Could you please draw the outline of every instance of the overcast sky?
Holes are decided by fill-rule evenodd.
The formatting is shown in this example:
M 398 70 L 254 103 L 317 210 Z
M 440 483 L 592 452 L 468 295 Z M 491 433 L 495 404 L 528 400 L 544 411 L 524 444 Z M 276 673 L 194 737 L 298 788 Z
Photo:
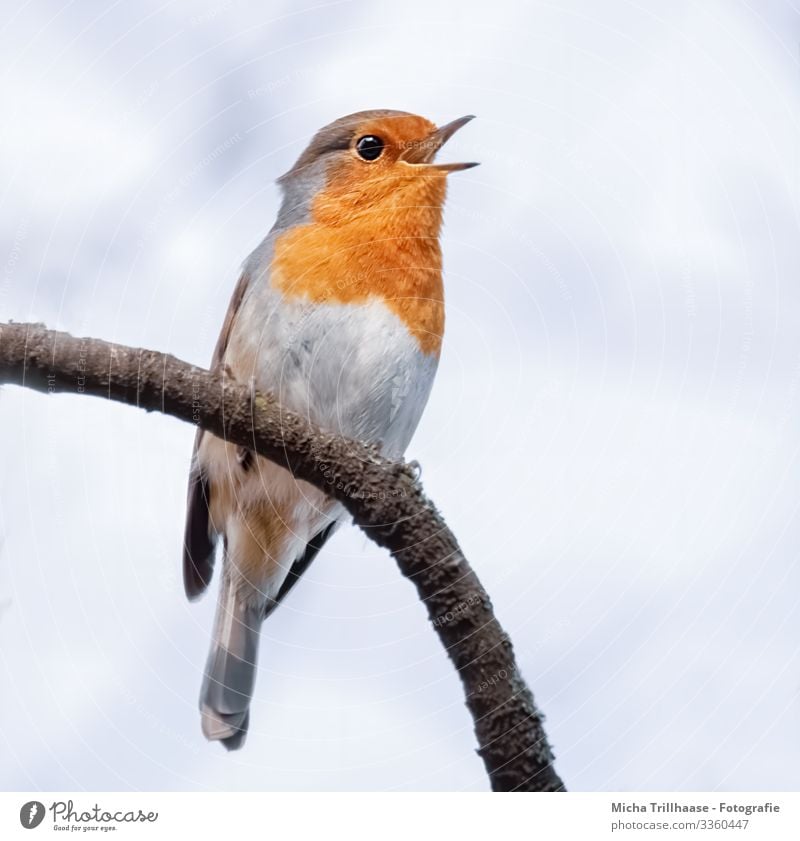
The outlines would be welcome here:
M 0 316 L 167 351 L 206 365 L 241 263 L 270 227 L 279 202 L 274 180 L 289 167 L 317 128 L 346 113 L 376 106 L 414 111 L 440 123 L 471 112 L 479 117 L 448 146 L 449 159 L 482 160 L 482 167 L 452 176 L 443 238 L 449 322 L 432 400 L 408 452 L 488 590 L 546 718 L 560 773 L 571 789 L 797 789 L 800 785 L 800 623 L 798 422 L 800 418 L 799 60 L 800 14 L 791 2 L 480 2 L 190 3 L 98 3 L 33 2 L 6 8 L 0 38 Z M 215 600 L 188 605 L 179 570 L 186 474 L 194 430 L 177 421 L 92 399 L 50 398 L 7 387 L 0 394 L 0 786 L 12 789 L 487 789 L 459 683 L 406 580 L 388 557 L 351 526 L 340 531 L 290 598 L 266 623 L 249 738 L 243 751 L 229 754 L 201 737 L 197 701 Z

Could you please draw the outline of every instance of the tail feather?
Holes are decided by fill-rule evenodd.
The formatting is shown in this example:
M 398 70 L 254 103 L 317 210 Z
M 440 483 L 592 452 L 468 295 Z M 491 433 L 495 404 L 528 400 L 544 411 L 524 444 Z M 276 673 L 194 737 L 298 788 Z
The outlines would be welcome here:
M 228 715 L 218 713 L 206 707 L 201 707 L 201 714 L 202 730 L 207 739 L 214 741 L 219 741 L 229 750 L 236 750 L 244 744 L 249 726 L 249 709 L 242 714 Z
M 200 695 L 200 706 L 203 732 L 208 739 L 221 741 L 229 750 L 241 747 L 245 739 L 249 722 L 249 708 L 255 684 L 256 666 L 260 629 L 264 614 L 263 604 L 247 604 L 225 575 L 221 586 L 213 637 Z

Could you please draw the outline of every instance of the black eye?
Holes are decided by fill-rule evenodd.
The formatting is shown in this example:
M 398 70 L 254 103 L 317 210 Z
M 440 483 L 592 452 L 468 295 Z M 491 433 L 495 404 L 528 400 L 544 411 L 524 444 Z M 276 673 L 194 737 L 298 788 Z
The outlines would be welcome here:
M 356 144 L 356 150 L 360 157 L 368 161 L 374 161 L 382 154 L 384 147 L 384 142 L 381 138 L 371 135 L 360 137 Z

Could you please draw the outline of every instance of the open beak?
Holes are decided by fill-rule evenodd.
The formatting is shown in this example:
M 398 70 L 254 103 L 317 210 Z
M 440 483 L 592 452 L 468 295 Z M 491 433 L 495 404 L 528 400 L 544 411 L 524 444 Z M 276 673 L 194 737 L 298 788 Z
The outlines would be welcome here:
M 401 160 L 411 164 L 423 165 L 446 173 L 468 169 L 477 166 L 478 162 L 434 164 L 432 162 L 439 149 L 461 128 L 473 119 L 475 115 L 467 115 L 450 122 L 432 132 L 423 139 L 409 146 L 401 155 Z

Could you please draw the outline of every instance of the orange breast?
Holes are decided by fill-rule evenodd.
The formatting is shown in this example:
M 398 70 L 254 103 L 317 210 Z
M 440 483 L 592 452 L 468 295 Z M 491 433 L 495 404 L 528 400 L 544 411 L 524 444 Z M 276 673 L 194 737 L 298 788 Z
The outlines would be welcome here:
M 438 240 L 444 195 L 444 177 L 414 179 L 377 204 L 361 208 L 350 193 L 344 202 L 339 194 L 321 193 L 313 203 L 312 222 L 288 230 L 277 238 L 271 269 L 273 285 L 288 296 L 304 297 L 318 303 L 355 303 L 378 297 L 405 323 L 424 353 L 439 355 L 444 327 L 444 305 L 441 252 Z

